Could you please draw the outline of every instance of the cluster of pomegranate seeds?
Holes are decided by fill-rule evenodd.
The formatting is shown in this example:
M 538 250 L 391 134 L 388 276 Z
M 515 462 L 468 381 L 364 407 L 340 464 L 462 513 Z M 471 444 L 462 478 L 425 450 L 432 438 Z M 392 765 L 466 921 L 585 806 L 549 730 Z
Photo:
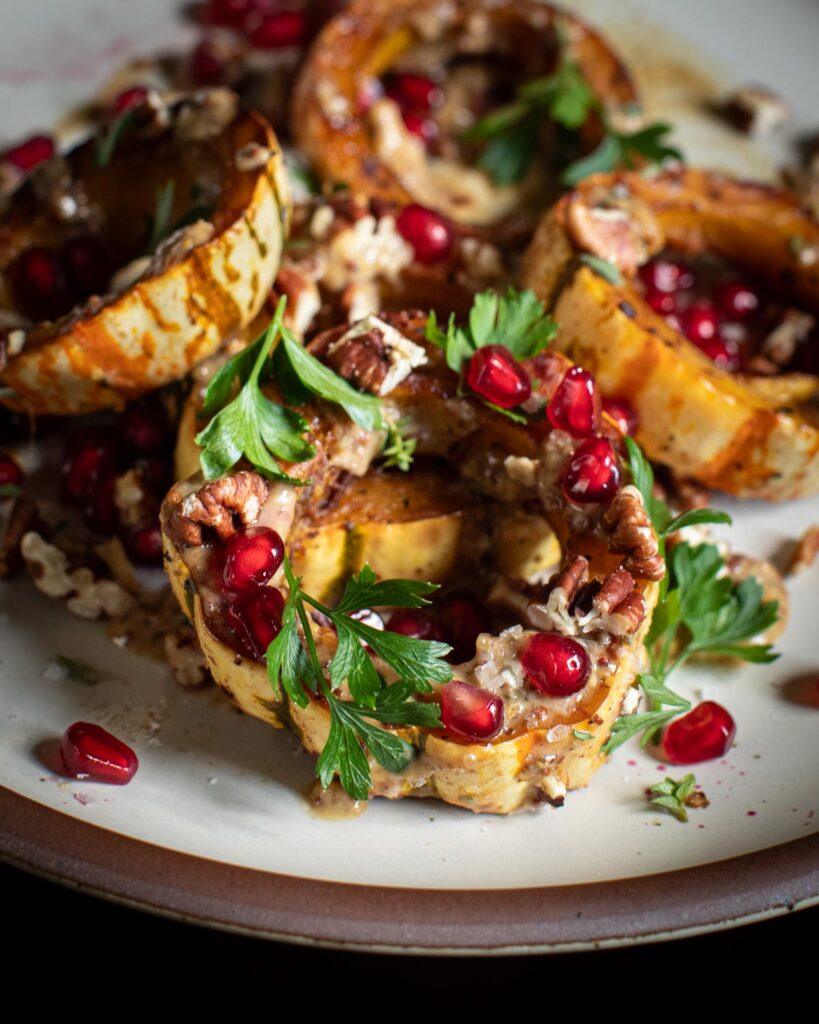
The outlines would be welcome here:
M 2 158 L 13 165 L 22 172 L 28 172 L 52 157 L 55 152 L 55 144 L 51 136 L 43 134 L 38 134 L 27 139 L 23 142 L 7 150 Z
M 619 397 L 611 397 L 603 400 L 602 407 L 604 412 L 616 423 L 623 434 L 633 435 L 637 428 L 639 421 L 637 412 L 627 399 Z
M 433 264 L 445 260 L 449 254 L 454 240 L 454 234 L 450 222 L 440 214 L 418 204 L 409 204 L 399 214 L 396 222 L 399 233 L 412 247 L 417 261 L 424 264 Z
M 430 613 L 417 609 L 400 609 L 393 613 L 388 623 L 389 631 L 401 634 L 416 639 L 435 641 L 440 641 L 444 639 L 439 625 Z
M 68 283 L 61 260 L 56 252 L 41 246 L 35 246 L 21 252 L 11 267 L 11 275 L 17 299 L 28 313 L 36 320 L 55 318 L 70 308 Z
M 263 661 L 268 647 L 280 631 L 284 606 L 284 598 L 277 588 L 269 586 L 261 586 L 244 590 L 231 599 L 226 612 L 226 621 L 243 646 L 244 653 L 258 661 Z
M 540 692 L 549 696 L 562 697 L 576 693 L 584 687 L 591 672 L 591 662 L 587 651 L 579 641 L 559 634 L 539 633 L 530 637 L 521 653 L 521 664 L 528 683 Z
M 163 545 L 161 529 L 158 523 L 153 523 L 137 529 L 127 535 L 126 540 L 126 550 L 133 561 L 141 565 L 157 565 L 161 563 L 163 552 Z
M 5 452 L 0 451 L 0 487 L 18 486 L 23 482 L 25 474 L 20 466 L 10 455 Z
M 98 480 L 114 474 L 119 453 L 119 443 L 113 432 L 99 429 L 80 429 L 69 435 L 61 470 L 63 491 L 66 500 L 72 503 L 83 503 L 88 497 Z
M 594 378 L 589 372 L 575 365 L 567 371 L 547 407 L 547 417 L 552 426 L 567 432 L 573 437 L 580 438 L 588 437 L 598 429 L 600 421 L 601 402 Z
M 760 294 L 744 281 L 723 278 L 714 284 L 697 280 L 697 272 L 683 262 L 665 257 L 658 257 L 640 268 L 640 277 L 647 302 L 653 310 L 664 317 L 673 328 L 681 332 L 720 368 L 733 372 L 742 367 L 742 354 L 735 335 L 742 332 L 742 326 L 761 306 Z
M 608 439 L 603 437 L 592 437 L 582 442 L 575 451 L 563 475 L 562 482 L 565 494 L 570 501 L 576 504 L 586 504 L 608 502 L 614 497 L 620 485 L 621 473 L 616 452 Z
M 736 731 L 735 722 L 727 710 L 716 702 L 707 701 L 698 705 L 690 712 L 672 722 L 667 728 L 663 737 L 663 744 L 667 761 L 677 764 L 692 764 L 724 756 L 732 745 Z
M 476 686 L 460 682 L 451 682 L 444 685 L 441 690 L 441 719 L 445 730 L 459 738 L 471 741 L 486 741 L 497 735 L 503 726 L 504 716 L 504 708 L 502 699 L 491 693 Z
M 304 11 L 285 10 L 262 15 L 253 27 L 249 27 L 252 21 L 245 26 L 249 28 L 248 37 L 251 44 L 260 49 L 280 49 L 303 45 L 307 37 L 307 19 Z
M 129 746 L 98 725 L 84 722 L 76 722 L 67 728 L 61 739 L 60 751 L 67 774 L 75 778 L 122 785 L 131 781 L 139 766 L 137 756 Z
M 234 534 L 227 542 L 223 579 L 225 588 L 232 591 L 243 591 L 253 587 L 263 586 L 272 578 L 281 566 L 284 556 L 284 546 L 280 535 L 274 530 L 266 527 L 258 526 L 245 529 Z
M 474 392 L 493 404 L 505 409 L 511 409 L 526 401 L 531 395 L 531 382 L 525 371 L 506 347 L 501 345 L 488 345 L 478 349 L 471 358 L 467 368 L 466 379 L 468 385 Z

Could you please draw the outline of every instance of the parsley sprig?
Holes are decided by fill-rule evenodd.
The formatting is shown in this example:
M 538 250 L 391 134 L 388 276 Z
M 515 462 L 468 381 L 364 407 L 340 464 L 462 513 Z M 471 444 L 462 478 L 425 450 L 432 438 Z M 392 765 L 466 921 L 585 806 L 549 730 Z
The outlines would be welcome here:
M 409 470 L 412 464 L 417 443 L 417 439 L 406 434 L 410 419 L 406 417 L 395 423 L 387 424 L 387 437 L 381 453 L 384 467 L 393 467 L 405 472 Z
M 691 772 L 678 781 L 668 778 L 649 787 L 649 797 L 651 805 L 664 809 L 675 816 L 681 822 L 686 823 L 688 819 L 686 804 L 694 791 L 696 784 L 695 776 Z
M 666 138 L 672 127 L 665 123 L 654 123 L 632 133 L 619 132 L 613 127 L 602 103 L 588 85 L 578 64 L 564 52 L 554 74 L 523 83 L 512 102 L 494 111 L 469 128 L 464 137 L 469 141 L 487 141 L 479 163 L 498 185 L 508 185 L 520 180 L 527 172 L 536 152 L 540 126 L 547 119 L 574 133 L 595 113 L 602 122 L 603 138 L 593 152 L 569 164 L 561 175 L 562 184 L 572 187 L 589 174 L 610 171 L 620 167 L 632 169 L 640 160 L 658 164 L 668 158 L 682 159 L 679 149 L 668 144 Z
M 368 565 L 350 578 L 339 603 L 332 609 L 305 593 L 286 558 L 283 569 L 290 589 L 283 612 L 282 628 L 267 650 L 267 673 L 277 694 L 281 686 L 292 701 L 303 708 L 309 704 L 310 694 L 322 696 L 330 712 L 330 732 L 315 769 L 325 789 L 337 774 L 345 791 L 356 800 L 367 800 L 372 779 L 366 751 L 387 771 L 400 772 L 414 756 L 414 748 L 395 734 L 373 723 L 434 728 L 441 725 L 439 704 L 414 701 L 414 694 L 431 692 L 433 682 L 444 683 L 452 677 L 451 667 L 443 660 L 452 648 L 442 642 L 419 640 L 373 627 L 350 616 L 357 611 L 378 606 L 420 608 L 429 603 L 428 596 L 437 585 L 413 580 L 379 580 Z M 337 648 L 327 669 L 322 667 L 311 628 L 308 605 L 328 618 L 338 636 Z M 396 673 L 397 681 L 387 686 L 363 644 Z M 346 683 L 352 700 L 343 699 L 337 692 Z
M 763 601 L 763 590 L 757 579 L 749 578 L 737 583 L 725 573 L 725 561 L 715 545 L 705 543 L 694 545 L 682 540 L 674 545 L 667 558 L 667 575 L 662 585 L 660 602 L 655 610 L 646 642 L 651 672 L 638 675 L 638 682 L 648 699 L 648 711 L 618 718 L 603 751 L 611 752 L 633 736 L 642 733 L 641 744 L 644 748 L 668 721 L 691 708 L 691 702 L 666 686 L 670 674 L 695 655 L 730 657 L 753 663 L 769 663 L 777 657 L 770 644 L 750 644 L 746 642 L 762 633 L 776 621 L 779 603 Z M 730 516 L 710 508 L 690 510 L 675 517 L 666 504 L 653 495 L 653 471 L 635 441 L 626 438 L 632 479 L 641 495 L 664 552 L 666 538 L 687 526 L 709 523 L 731 523 Z
M 309 424 L 293 406 L 303 404 L 312 394 L 341 406 L 355 423 L 367 430 L 384 429 L 379 400 L 373 396 L 359 392 L 306 351 L 283 322 L 286 300 L 282 296 L 269 327 L 256 341 L 231 359 L 214 375 L 205 395 L 203 416 L 214 416 L 195 439 L 201 449 L 200 460 L 205 477 L 211 479 L 225 475 L 243 456 L 263 475 L 275 480 L 299 484 L 306 481 L 289 476 L 278 463 L 301 463 L 313 457 L 316 448 L 305 438 Z M 264 395 L 261 385 L 271 376 L 275 377 L 287 405 L 280 405 Z M 240 385 L 238 393 L 231 399 L 236 381 Z
M 557 324 L 545 310 L 544 306 L 531 290 L 518 291 L 510 287 L 504 297 L 490 291 L 480 292 L 475 296 L 466 327 L 456 327 L 454 313 L 450 317 L 445 332 L 439 327 L 434 310 L 430 313 L 426 328 L 426 339 L 444 349 L 447 365 L 458 374 L 478 348 L 489 345 L 503 345 L 518 359 L 531 358 L 546 347 L 554 338 L 557 332 Z

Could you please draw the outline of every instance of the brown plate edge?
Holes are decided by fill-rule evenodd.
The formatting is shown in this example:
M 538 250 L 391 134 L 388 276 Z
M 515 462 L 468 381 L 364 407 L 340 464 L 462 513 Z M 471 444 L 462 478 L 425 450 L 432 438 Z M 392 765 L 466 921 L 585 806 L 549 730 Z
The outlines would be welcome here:
M 248 869 L 164 848 L 84 822 L 0 786 L 0 857 L 12 865 L 108 899 L 197 924 L 295 943 L 371 951 L 430 954 L 511 954 L 566 951 L 658 941 L 739 925 L 819 903 L 819 834 L 716 863 L 649 876 L 588 884 L 525 889 L 462 890 L 406 889 L 320 881 Z

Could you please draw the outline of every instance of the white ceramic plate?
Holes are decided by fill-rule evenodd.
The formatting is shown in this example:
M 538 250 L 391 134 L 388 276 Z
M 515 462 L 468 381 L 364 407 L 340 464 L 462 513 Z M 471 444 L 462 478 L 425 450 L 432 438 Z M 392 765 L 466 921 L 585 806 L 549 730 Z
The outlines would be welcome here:
M 674 685 L 692 698 L 717 698 L 737 720 L 737 743 L 725 760 L 697 766 L 696 775 L 711 804 L 691 813 L 688 826 L 648 809 L 643 790 L 666 775 L 666 768 L 631 744 L 620 749 L 587 790 L 570 794 L 563 809 L 507 818 L 475 816 L 432 801 L 375 802 L 362 818 L 331 822 L 312 817 L 305 799 L 314 769 L 293 738 L 234 712 L 216 692 L 188 693 L 176 689 L 165 667 L 110 645 L 101 625 L 77 620 L 23 582 L 0 586 L 0 784 L 19 797 L 0 852 L 63 877 L 81 877 L 56 866 L 57 840 L 46 859 L 26 830 L 43 806 L 76 820 L 69 832 L 90 854 L 103 840 L 94 826 L 158 847 L 159 863 L 179 864 L 170 851 L 257 872 L 330 882 L 439 892 L 441 900 L 459 890 L 484 890 L 496 930 L 487 947 L 516 945 L 501 925 L 518 915 L 516 891 L 590 893 L 598 882 L 619 896 L 652 888 L 648 876 L 740 858 L 778 846 L 783 859 L 807 846 L 793 842 L 815 834 L 819 748 L 815 740 L 819 706 L 811 680 L 819 674 L 819 642 L 814 601 L 819 597 L 819 566 L 792 581 L 792 612 L 778 663 L 738 669 L 697 668 L 679 673 Z M 809 0 L 747 0 L 571 3 L 609 33 L 633 68 L 652 115 L 673 119 L 688 158 L 758 176 L 769 175 L 788 145 L 756 146 L 724 130 L 704 109 L 723 88 L 755 78 L 785 94 L 795 110 L 793 134 L 813 128 L 810 98 L 819 92 L 819 8 Z M 0 40 L 0 136 L 10 139 L 53 123 L 131 55 L 181 43 L 187 34 L 169 3 L 23 2 L 3 0 Z M 136 747 L 142 764 L 134 783 L 123 789 L 63 781 L 43 768 L 36 747 L 76 719 L 96 720 Z M 654 925 L 600 919 L 575 940 L 581 944 L 705 927 L 775 911 L 785 903 L 819 899 L 819 884 L 798 867 L 790 877 L 795 895 L 762 888 L 753 904 L 689 914 L 697 872 L 679 875 L 667 916 Z M 819 499 L 779 506 L 732 505 L 736 548 L 766 556 L 778 553 L 819 518 Z M 368 932 L 359 907 L 354 941 L 366 944 L 462 947 L 476 944 L 462 935 L 428 931 L 419 917 L 410 940 L 399 928 Z M 91 662 L 106 678 L 95 688 L 43 676 L 57 652 Z M 270 933 L 339 942 L 345 937 L 343 912 L 332 935 L 304 917 L 289 928 L 267 921 L 250 924 Z M 225 871 L 226 907 L 210 919 L 229 926 L 243 926 Z M 127 868 L 118 882 L 83 874 L 85 885 L 125 896 Z M 194 912 L 166 895 L 127 894 L 159 909 Z M 559 945 L 561 935 L 534 930 L 517 942 L 527 948 Z M 46 816 L 52 836 L 63 818 Z M 730 896 L 730 876 L 721 883 Z

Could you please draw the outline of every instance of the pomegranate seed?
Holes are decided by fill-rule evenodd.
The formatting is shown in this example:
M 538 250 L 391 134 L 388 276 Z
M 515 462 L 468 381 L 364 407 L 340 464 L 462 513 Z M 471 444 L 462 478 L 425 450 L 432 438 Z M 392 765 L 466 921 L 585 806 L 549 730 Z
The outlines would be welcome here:
M 411 134 L 421 140 L 421 141 L 428 150 L 431 145 L 437 141 L 439 132 L 436 122 L 430 119 L 412 112 L 404 112 L 402 118 L 405 126 Z
M 157 400 L 146 399 L 130 404 L 122 413 L 119 420 L 120 430 L 127 444 L 139 453 L 147 453 L 155 450 L 163 445 L 169 432 L 166 412 Z
M 452 596 L 444 602 L 440 609 L 439 615 L 446 640 L 453 648 L 448 659 L 455 663 L 466 661 L 473 657 L 476 651 L 476 640 L 481 633 L 489 632 L 490 624 L 484 609 L 477 605 L 469 598 L 461 596 Z
M 162 564 L 163 556 L 163 546 L 161 529 L 158 523 L 137 529 L 126 538 L 126 548 L 133 561 L 141 565 L 157 566 Z
M 682 321 L 684 332 L 687 338 L 693 342 L 697 343 L 710 340 L 717 334 L 719 319 L 715 308 L 708 303 L 700 302 L 691 305 L 683 314 Z
M 719 368 L 734 372 L 740 369 L 741 363 L 738 345 L 733 341 L 720 335 L 694 343 Z
M 638 425 L 639 419 L 636 411 L 626 398 L 612 397 L 603 400 L 602 406 L 605 413 L 616 423 L 623 434 L 633 435 Z
M 61 472 L 62 476 L 63 490 L 66 500 L 76 503 L 82 503 L 89 497 L 93 487 L 101 477 L 112 475 L 115 467 L 118 445 L 115 437 L 98 430 L 81 430 L 70 436 Z
M 109 535 L 114 534 L 118 526 L 119 513 L 114 498 L 116 479 L 114 475 L 99 478 L 92 486 L 91 491 L 83 511 L 84 520 L 90 528 L 99 533 Z
M 100 240 L 92 235 L 82 235 L 69 240 L 63 247 L 61 251 L 62 262 L 69 281 L 78 296 L 86 297 L 104 290 L 110 277 L 104 247 Z
M 471 358 L 468 366 L 466 378 L 469 387 L 482 397 L 503 409 L 510 409 L 526 401 L 531 396 L 531 381 L 523 369 L 516 361 L 510 351 L 502 345 L 489 345 L 478 349 Z
M 264 16 L 249 33 L 250 42 L 255 47 L 262 49 L 277 49 L 302 45 L 306 38 L 306 32 L 307 26 L 305 14 L 300 11 L 284 11 Z
M 55 151 L 54 141 L 49 135 L 40 134 L 31 137 L 20 144 L 6 151 L 4 159 L 11 163 L 21 171 L 28 172 L 54 155 Z
M 279 590 L 274 587 L 263 586 L 247 590 L 239 594 L 228 607 L 226 621 L 244 644 L 249 654 L 258 661 L 263 661 L 268 647 L 280 631 L 284 600 Z
M 68 308 L 69 299 L 66 278 L 61 262 L 56 253 L 43 247 L 33 247 L 19 254 L 13 265 L 13 278 L 16 292 L 21 300 L 36 319 L 47 319 L 57 316 Z
M 723 756 L 729 749 L 735 737 L 736 728 L 734 720 L 725 708 L 713 701 L 707 701 L 700 704 L 687 714 L 671 723 L 666 730 L 663 739 L 666 758 L 671 762 L 677 764 L 691 764 Z
M 647 289 L 645 299 L 650 308 L 657 313 L 663 316 L 677 313 L 677 297 L 675 293 L 662 291 L 651 289 Z
M 449 255 L 454 239 L 453 230 L 448 220 L 436 212 L 417 204 L 410 204 L 402 210 L 397 219 L 397 227 L 400 234 L 412 247 L 417 261 L 424 264 L 431 264 L 442 261 Z
M 248 528 L 234 534 L 227 542 L 225 565 L 223 579 L 225 587 L 229 590 L 245 590 L 251 587 L 258 587 L 268 582 L 278 570 L 282 563 L 284 555 L 284 549 L 281 537 L 275 530 L 261 526 Z
M 521 664 L 528 682 L 540 692 L 552 696 L 568 696 L 577 692 L 584 687 L 591 672 L 591 661 L 585 647 L 575 639 L 558 634 L 538 633 L 529 638 L 521 654 Z
M 225 65 L 208 40 L 202 40 L 194 49 L 191 59 L 191 74 L 194 81 L 200 84 L 216 84 L 223 81 L 225 72 Z
M 742 319 L 759 309 L 760 301 L 758 294 L 752 289 L 743 283 L 734 281 L 722 284 L 716 291 L 715 298 L 717 307 L 724 316 L 731 319 Z
M 18 486 L 23 482 L 25 475 L 22 469 L 16 461 L 7 453 L 0 451 L 0 487 Z
M 438 625 L 429 613 L 415 609 L 400 609 L 393 613 L 388 623 L 389 631 L 418 639 L 439 641 L 443 641 L 443 635 Z
M 439 104 L 442 98 L 441 90 L 429 77 L 416 74 L 407 73 L 395 75 L 388 94 L 397 99 L 403 107 L 417 111 L 426 111 Z
M 694 283 L 694 276 L 690 269 L 678 262 L 659 258 L 651 261 L 640 268 L 639 275 L 647 290 L 670 293 L 691 288 Z
M 121 91 L 112 102 L 110 115 L 113 120 L 126 112 L 141 105 L 146 100 L 149 91 L 147 87 L 141 86 L 134 86 Z
M 547 407 L 547 416 L 553 427 L 566 431 L 574 438 L 588 437 L 599 427 L 601 403 L 594 377 L 587 371 L 575 366 L 567 371 Z
M 129 746 L 98 725 L 85 722 L 76 722 L 67 728 L 61 739 L 60 750 L 67 773 L 75 778 L 120 785 L 128 783 L 134 776 L 139 766 L 137 756 Z
M 606 438 L 596 437 L 584 441 L 579 445 L 570 461 L 563 478 L 563 486 L 569 500 L 577 504 L 595 503 L 611 500 L 619 487 L 620 479 L 620 470 L 616 454 L 610 441 Z
M 444 685 L 441 690 L 441 720 L 446 731 L 468 741 L 483 741 L 491 739 L 499 733 L 503 725 L 504 717 L 504 705 L 501 698 L 476 686 L 461 682 L 451 682 Z
M 251 0 L 209 0 L 202 13 L 203 20 L 209 24 L 230 27 L 241 27 L 248 15 L 258 6 Z

